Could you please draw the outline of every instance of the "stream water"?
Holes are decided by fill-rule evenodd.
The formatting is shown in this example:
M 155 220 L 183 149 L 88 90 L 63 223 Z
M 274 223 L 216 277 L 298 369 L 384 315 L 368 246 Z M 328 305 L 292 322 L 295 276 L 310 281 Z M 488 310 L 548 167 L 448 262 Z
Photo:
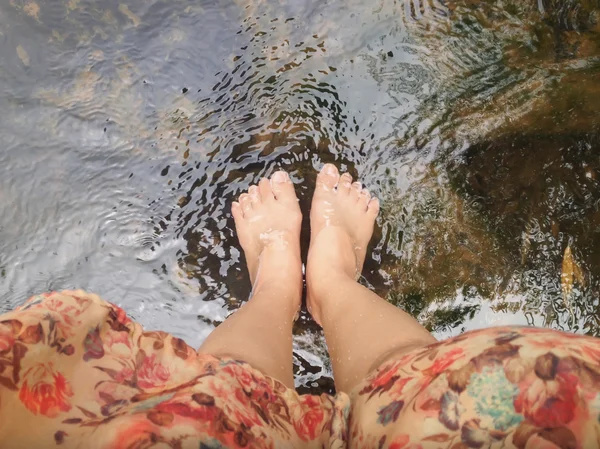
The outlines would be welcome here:
M 530 324 L 600 336 L 600 0 L 471 1 L 411 0 L 344 1 L 206 0 L 101 1 L 71 0 L 7 0 L 0 5 L 0 208 L 0 312 L 8 311 L 36 292 L 82 287 L 116 303 L 147 328 L 167 330 L 195 346 L 247 299 L 250 287 L 230 215 L 230 202 L 251 185 L 280 167 L 290 172 L 306 214 L 318 168 L 331 161 L 361 180 L 382 202 L 382 210 L 362 281 L 380 295 L 419 318 L 438 338 L 448 337 L 469 329 L 502 324 Z M 295 368 L 299 391 L 330 391 L 334 387 L 321 330 L 303 312 L 295 328 Z M 308 243 L 308 222 L 303 223 L 303 244 Z

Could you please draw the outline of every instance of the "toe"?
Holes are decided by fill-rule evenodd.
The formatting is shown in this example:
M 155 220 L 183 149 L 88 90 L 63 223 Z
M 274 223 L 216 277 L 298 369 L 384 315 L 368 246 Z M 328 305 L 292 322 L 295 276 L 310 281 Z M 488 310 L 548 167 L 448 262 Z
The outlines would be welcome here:
M 338 183 L 340 178 L 338 170 L 333 164 L 325 164 L 321 171 L 317 177 L 317 183 L 316 187 L 317 191 L 329 191 L 333 190 Z
M 370 192 L 366 189 L 362 189 L 359 196 L 359 203 L 362 209 L 366 211 L 370 200 L 371 198 Z
M 251 199 L 249 195 L 245 193 L 243 193 L 239 198 L 239 202 L 241 206 L 244 213 L 245 214 L 251 211 L 252 209 L 252 204 Z
M 243 213 L 241 205 L 237 202 L 233 202 L 232 205 L 232 215 L 234 219 L 236 222 L 241 221 L 244 217 L 243 218 Z
M 259 189 L 257 186 L 253 185 L 249 188 L 248 193 L 253 206 L 254 207 L 260 204 L 261 203 L 261 199 Z
M 297 198 L 295 192 L 294 187 L 289 176 L 287 172 L 283 171 L 277 171 L 272 175 L 271 180 L 271 186 L 275 197 L 278 201 L 291 202 L 296 202 Z
M 346 193 L 346 195 L 349 191 L 351 187 L 352 181 L 352 176 L 348 173 L 344 173 L 340 178 L 337 188 L 338 192 Z
M 274 199 L 273 191 L 271 185 L 271 184 L 268 178 L 262 178 L 258 184 L 260 193 L 261 199 L 264 202 Z
M 373 217 L 374 218 L 378 215 L 380 207 L 379 199 L 375 198 L 371 198 L 371 199 L 368 204 L 367 211 L 367 213 Z
M 359 182 L 353 182 L 351 186 L 350 192 L 350 196 L 357 200 L 359 199 L 360 193 L 362 190 L 362 184 Z

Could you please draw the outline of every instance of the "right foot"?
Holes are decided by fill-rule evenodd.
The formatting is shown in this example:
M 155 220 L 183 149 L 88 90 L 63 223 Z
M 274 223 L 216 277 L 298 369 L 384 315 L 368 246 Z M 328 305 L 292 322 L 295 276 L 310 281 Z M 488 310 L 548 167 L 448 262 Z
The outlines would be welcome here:
M 299 238 L 302 217 L 294 187 L 287 173 L 279 170 L 270 179 L 262 178 L 257 186 L 251 186 L 247 193 L 240 194 L 239 201 L 233 203 L 232 208 L 237 234 L 245 256 L 254 292 L 267 282 L 288 286 L 294 294 L 294 307 L 299 308 L 302 285 L 302 273 Z
M 308 289 L 307 304 L 310 312 L 317 323 L 321 322 L 320 314 L 324 291 L 331 286 L 332 280 L 341 275 L 356 279 L 361 273 L 367 247 L 372 235 L 375 220 L 379 210 L 379 200 L 371 197 L 368 191 L 358 182 L 352 183 L 352 178 L 347 172 L 340 176 L 336 166 L 327 163 L 318 175 L 316 187 L 312 202 L 310 219 L 311 223 L 311 238 L 306 271 L 306 280 Z

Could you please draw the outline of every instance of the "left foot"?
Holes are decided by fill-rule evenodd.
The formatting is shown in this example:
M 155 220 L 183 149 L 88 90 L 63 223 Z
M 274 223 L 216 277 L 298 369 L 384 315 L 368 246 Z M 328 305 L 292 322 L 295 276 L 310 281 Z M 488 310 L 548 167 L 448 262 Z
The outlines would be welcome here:
M 239 201 L 232 204 L 232 211 L 239 240 L 245 255 L 250 276 L 254 291 L 270 281 L 283 285 L 293 283 L 298 292 L 298 307 L 302 288 L 302 269 L 300 253 L 300 233 L 302 216 L 293 185 L 287 173 L 282 170 L 272 174 L 271 179 L 264 178 L 256 185 L 251 186 L 247 193 L 240 194 Z

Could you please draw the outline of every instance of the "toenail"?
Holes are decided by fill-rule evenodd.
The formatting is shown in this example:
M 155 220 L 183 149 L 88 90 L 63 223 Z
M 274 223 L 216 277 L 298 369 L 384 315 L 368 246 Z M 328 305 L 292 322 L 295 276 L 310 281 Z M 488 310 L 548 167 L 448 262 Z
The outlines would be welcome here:
M 332 175 L 332 176 L 336 175 L 337 169 L 333 164 L 326 164 L 325 169 L 325 173 L 328 175 Z
M 284 171 L 277 171 L 273 176 L 273 181 L 277 183 L 281 183 L 285 182 L 289 179 L 289 175 Z

